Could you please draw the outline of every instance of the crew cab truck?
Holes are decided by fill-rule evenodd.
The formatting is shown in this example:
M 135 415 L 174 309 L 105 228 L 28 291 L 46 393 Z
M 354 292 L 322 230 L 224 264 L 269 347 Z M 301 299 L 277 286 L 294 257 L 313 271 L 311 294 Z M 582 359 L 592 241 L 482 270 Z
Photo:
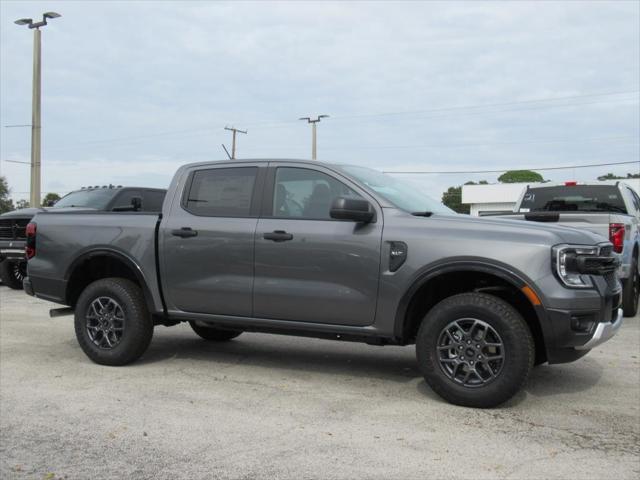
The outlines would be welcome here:
M 556 185 L 541 185 L 529 186 L 524 190 L 515 206 L 513 214 L 502 214 L 501 217 L 556 224 L 591 231 L 609 239 L 613 245 L 614 252 L 620 257 L 621 263 L 618 274 L 623 286 L 622 304 L 624 316 L 632 317 L 637 314 L 640 295 L 640 196 L 630 185 L 621 181 L 593 184 L 571 181 Z
M 53 208 L 59 211 L 73 210 L 134 211 L 160 212 L 166 190 L 162 189 L 135 187 L 109 186 L 86 187 L 69 193 L 54 204 L 39 208 L 28 208 L 20 209 L 0 215 L 0 278 L 3 284 L 13 289 L 22 289 L 26 270 L 27 260 L 25 256 L 26 226 L 35 214 Z
M 69 306 L 51 313 L 73 313 L 76 337 L 85 355 L 98 364 L 125 365 L 139 358 L 149 346 L 155 326 L 189 322 L 196 335 L 213 342 L 228 341 L 247 331 L 295 335 L 364 342 L 374 345 L 416 345 L 417 364 L 431 388 L 450 402 L 473 407 L 491 407 L 506 401 L 522 388 L 534 363 L 574 361 L 615 334 L 621 325 L 620 284 L 616 276 L 618 261 L 611 244 L 594 233 L 536 223 L 470 217 L 456 214 L 409 184 L 368 168 L 294 160 L 240 160 L 191 164 L 179 168 L 170 185 L 160 215 L 137 212 L 114 214 L 107 212 L 39 212 L 27 227 L 28 276 L 24 282 L 26 293 Z

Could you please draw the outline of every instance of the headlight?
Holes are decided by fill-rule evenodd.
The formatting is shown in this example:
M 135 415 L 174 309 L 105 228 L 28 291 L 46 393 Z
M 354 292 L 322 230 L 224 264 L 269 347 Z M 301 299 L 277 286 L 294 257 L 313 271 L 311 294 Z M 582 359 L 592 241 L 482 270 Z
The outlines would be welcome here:
M 578 256 L 597 256 L 600 248 L 596 246 L 568 245 L 558 245 L 552 248 L 552 268 L 562 283 L 569 287 L 576 288 L 589 288 L 593 286 L 589 275 L 579 273 L 577 260 Z

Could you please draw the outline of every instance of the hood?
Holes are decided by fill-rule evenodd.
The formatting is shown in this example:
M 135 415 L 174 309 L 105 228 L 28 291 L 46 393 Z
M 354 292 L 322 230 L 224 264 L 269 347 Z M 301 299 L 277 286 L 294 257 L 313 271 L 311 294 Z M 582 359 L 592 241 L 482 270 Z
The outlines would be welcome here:
M 43 212 L 47 210 L 47 208 L 41 207 L 39 208 L 25 208 L 11 211 L 0 215 L 0 217 L 5 218 L 31 218 L 38 213 Z
M 50 207 L 26 208 L 16 210 L 2 214 L 0 218 L 17 218 L 21 219 L 28 218 L 33 218 L 36 214 L 49 211 L 62 212 L 94 211 L 97 209 L 85 207 L 72 207 L 58 208 L 54 207 Z
M 516 240 L 556 244 L 563 243 L 585 245 L 592 245 L 609 241 L 607 238 L 589 231 L 540 222 L 529 222 L 522 220 L 505 219 L 493 217 L 474 217 L 462 215 L 435 215 L 431 218 L 436 219 L 451 226 L 455 225 L 461 228 L 467 228 L 478 234 L 484 231 L 491 236 L 498 235 L 507 235 Z

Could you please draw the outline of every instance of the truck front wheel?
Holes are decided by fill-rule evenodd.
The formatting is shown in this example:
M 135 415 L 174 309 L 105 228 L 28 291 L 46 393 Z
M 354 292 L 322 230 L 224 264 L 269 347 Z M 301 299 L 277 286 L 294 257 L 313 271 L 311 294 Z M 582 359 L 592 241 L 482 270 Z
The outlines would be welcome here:
M 13 289 L 17 289 L 18 290 L 23 288 L 23 281 L 26 275 L 27 262 L 23 260 L 18 261 L 11 259 L 4 259 L 0 264 L 0 278 L 5 285 Z
M 106 278 L 94 282 L 87 286 L 81 294 L 75 306 L 75 333 L 81 348 L 92 361 L 99 364 L 117 366 L 128 364 L 138 359 L 148 349 L 153 333 L 153 322 L 146 305 L 141 289 L 132 281 L 122 278 Z
M 437 394 L 454 404 L 471 407 L 488 408 L 498 406 L 512 397 L 525 385 L 535 359 L 534 342 L 529 328 L 523 318 L 511 305 L 497 297 L 482 293 L 465 293 L 452 296 L 441 301 L 430 310 L 423 320 L 416 339 L 416 351 L 419 367 L 427 383 Z

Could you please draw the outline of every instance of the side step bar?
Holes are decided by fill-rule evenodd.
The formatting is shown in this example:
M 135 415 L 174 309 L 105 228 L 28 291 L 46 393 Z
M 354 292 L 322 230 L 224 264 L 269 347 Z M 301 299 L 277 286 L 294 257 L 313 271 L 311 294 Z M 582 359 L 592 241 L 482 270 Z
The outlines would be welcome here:
M 49 313 L 50 318 L 53 318 L 63 316 L 71 315 L 75 312 L 74 311 L 71 307 L 64 307 L 62 308 L 51 309 L 50 308 Z

